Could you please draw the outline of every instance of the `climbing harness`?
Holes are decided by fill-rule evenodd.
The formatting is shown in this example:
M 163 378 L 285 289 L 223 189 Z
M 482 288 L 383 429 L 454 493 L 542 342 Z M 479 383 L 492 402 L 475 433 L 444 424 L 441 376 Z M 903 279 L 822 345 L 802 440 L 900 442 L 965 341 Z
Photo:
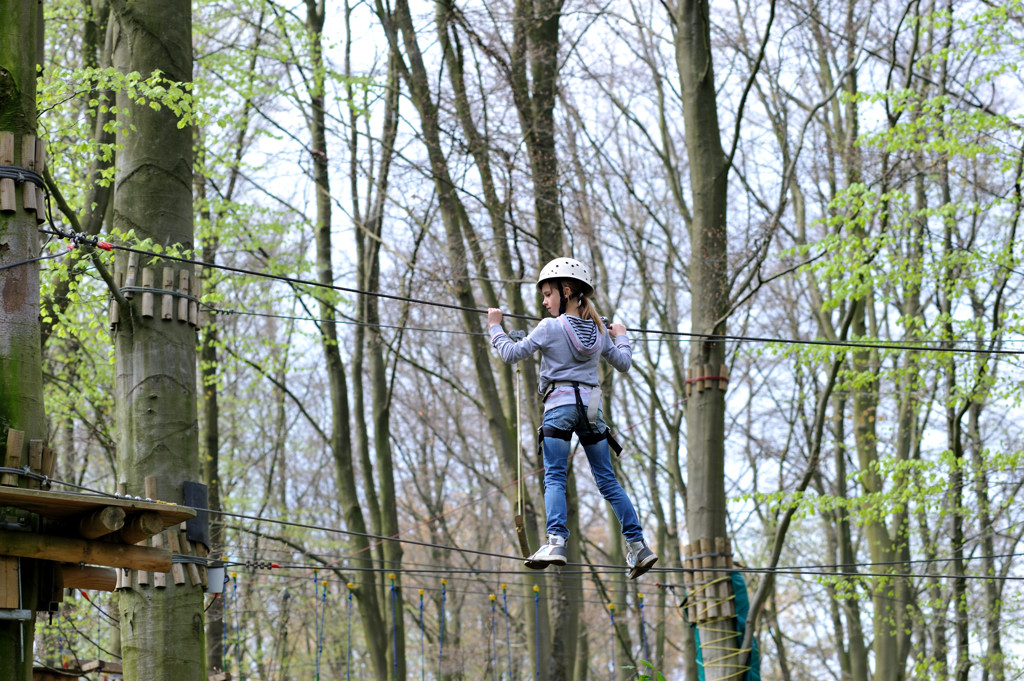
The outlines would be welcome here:
M 617 457 L 621 456 L 622 447 L 612 434 L 610 429 L 607 425 L 603 433 L 596 432 L 596 422 L 602 396 L 601 386 L 582 385 L 591 389 L 588 405 L 584 406 L 580 391 L 581 383 L 577 381 L 551 381 L 545 390 L 542 401 L 546 401 L 555 389 L 562 387 L 570 387 L 574 390 L 577 410 L 579 414 L 586 422 L 586 431 L 578 424 L 575 430 L 582 445 L 586 446 L 607 440 L 610 447 Z M 542 457 L 543 438 L 550 437 L 568 441 L 571 437 L 573 431 L 542 426 L 538 432 L 538 457 Z

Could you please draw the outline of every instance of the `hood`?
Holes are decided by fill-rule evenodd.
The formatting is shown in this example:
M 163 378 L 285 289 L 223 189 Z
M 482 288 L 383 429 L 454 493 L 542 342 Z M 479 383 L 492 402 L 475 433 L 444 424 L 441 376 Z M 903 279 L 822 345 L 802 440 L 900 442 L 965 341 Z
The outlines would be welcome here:
M 568 320 L 567 315 L 563 314 L 558 319 L 560 326 L 565 334 L 569 343 L 570 348 L 574 357 L 578 361 L 585 361 L 594 355 L 601 348 L 601 337 L 597 330 L 593 321 L 589 320 L 581 320 L 584 325 L 588 325 L 595 330 L 589 340 L 581 339 L 572 325 Z

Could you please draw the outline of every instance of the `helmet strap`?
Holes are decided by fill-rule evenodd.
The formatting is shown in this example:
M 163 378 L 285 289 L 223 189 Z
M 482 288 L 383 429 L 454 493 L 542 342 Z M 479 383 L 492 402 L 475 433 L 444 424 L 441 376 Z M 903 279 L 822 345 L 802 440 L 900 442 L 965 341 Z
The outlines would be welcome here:
M 565 314 L 566 310 L 568 299 L 565 294 L 564 290 L 565 286 L 563 282 L 560 280 L 556 282 L 560 296 L 560 300 L 559 315 Z

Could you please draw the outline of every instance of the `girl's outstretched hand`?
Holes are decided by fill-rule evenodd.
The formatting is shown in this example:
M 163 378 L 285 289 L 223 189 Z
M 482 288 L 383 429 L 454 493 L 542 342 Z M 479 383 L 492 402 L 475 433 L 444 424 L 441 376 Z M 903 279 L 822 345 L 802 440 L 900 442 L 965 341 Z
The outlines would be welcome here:
M 626 328 L 623 324 L 617 323 L 611 323 L 608 328 L 610 334 L 612 338 L 616 338 L 622 336 L 626 334 Z
M 488 328 L 495 325 L 499 325 L 500 327 L 503 317 L 503 312 L 497 308 L 488 308 L 487 317 Z

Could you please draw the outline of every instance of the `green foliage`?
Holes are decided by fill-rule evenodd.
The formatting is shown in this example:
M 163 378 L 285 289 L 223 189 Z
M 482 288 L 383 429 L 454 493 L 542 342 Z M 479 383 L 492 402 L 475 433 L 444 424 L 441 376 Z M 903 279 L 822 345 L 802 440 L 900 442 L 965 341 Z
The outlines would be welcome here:
M 665 681 L 665 677 L 660 671 L 656 669 L 654 665 L 644 660 L 638 660 L 639 668 L 625 667 L 627 669 L 637 669 L 638 675 L 638 681 Z

